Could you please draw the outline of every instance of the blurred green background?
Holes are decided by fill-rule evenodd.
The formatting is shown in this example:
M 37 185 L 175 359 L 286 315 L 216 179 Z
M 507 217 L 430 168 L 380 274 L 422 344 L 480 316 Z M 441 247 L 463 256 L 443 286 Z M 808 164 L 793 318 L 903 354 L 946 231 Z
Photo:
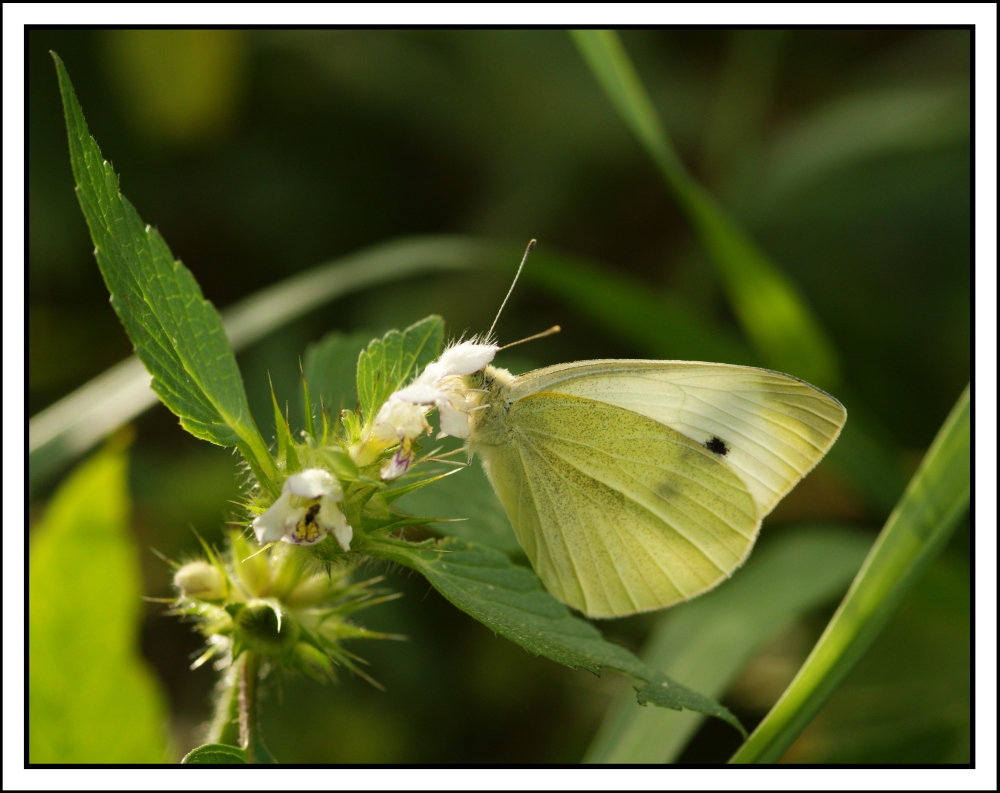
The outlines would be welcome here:
M 680 302 L 721 334 L 738 339 L 740 329 L 696 236 L 646 154 L 626 129 L 568 36 L 561 31 L 31 31 L 29 35 L 29 413 L 33 415 L 130 354 L 131 346 L 111 308 L 73 188 L 59 95 L 49 50 L 59 52 L 71 75 L 91 129 L 143 218 L 156 226 L 219 308 L 313 265 L 406 234 L 461 234 L 522 245 L 535 236 L 541 251 L 579 256 L 657 300 Z M 839 353 L 842 382 L 828 386 L 867 427 L 906 481 L 966 382 L 970 371 L 970 32 L 963 30 L 713 30 L 623 31 L 621 37 L 682 159 L 804 295 Z M 368 626 L 409 635 L 408 643 L 356 645 L 388 693 L 346 675 L 335 688 L 297 679 L 270 685 L 263 706 L 265 736 L 274 754 L 286 762 L 578 762 L 625 679 L 570 671 L 531 656 L 454 609 L 417 576 L 389 570 L 390 584 L 406 596 L 364 614 Z M 963 761 L 968 759 L 969 532 L 966 524 L 871 652 L 786 757 L 797 762 Z M 147 596 L 169 596 L 169 570 L 148 548 L 176 559 L 196 550 L 193 528 L 218 543 L 239 488 L 235 456 L 188 436 L 161 405 L 139 419 L 131 454 L 132 525 Z M 509 284 L 509 275 L 490 271 L 418 276 L 342 298 L 272 334 L 239 355 L 252 408 L 268 438 L 268 372 L 281 398 L 296 398 L 299 355 L 328 330 L 381 332 L 439 312 L 453 333 L 486 331 Z M 600 311 L 589 311 L 540 281 L 519 286 L 497 327 L 504 342 L 559 324 L 564 333 L 522 348 L 501 364 L 520 370 L 576 359 L 654 355 Z M 197 744 L 216 673 L 185 668 L 201 641 L 157 604 L 146 604 L 140 646 L 167 694 L 172 751 L 180 754 Z M 765 522 L 762 544 L 803 520 L 848 523 L 876 535 L 888 508 L 835 467 L 824 463 Z M 745 668 L 723 701 L 752 728 L 788 683 L 832 612 L 835 601 L 784 629 Z M 723 762 L 739 742 L 728 726 L 708 722 L 681 758 L 689 762 Z M 657 615 L 599 624 L 608 636 L 640 651 Z M 32 515 L 38 518 L 58 481 L 34 492 Z

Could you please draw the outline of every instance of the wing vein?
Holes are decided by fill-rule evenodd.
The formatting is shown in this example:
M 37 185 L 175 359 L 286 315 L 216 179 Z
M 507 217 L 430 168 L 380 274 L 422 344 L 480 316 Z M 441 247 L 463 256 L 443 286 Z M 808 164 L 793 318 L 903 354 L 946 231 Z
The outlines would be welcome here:
M 579 586 L 584 595 L 585 604 L 589 613 L 591 609 L 588 594 L 575 559 L 572 555 L 563 528 L 563 522 L 560 518 L 558 510 L 554 509 L 553 514 L 558 525 L 560 540 L 570 556 Z M 610 606 L 611 602 L 606 585 L 601 574 L 601 570 L 590 543 L 590 539 L 586 531 L 581 530 L 579 534 L 583 537 L 587 553 L 589 555 L 604 597 L 605 603 Z M 550 468 L 555 477 L 562 481 L 567 488 L 574 489 L 565 479 L 554 466 L 526 435 L 524 435 L 525 440 L 532 448 L 538 458 Z M 577 513 L 577 525 L 582 526 Z M 549 502 L 555 504 L 554 499 Z M 573 504 L 574 511 L 577 505 Z
M 554 573 L 557 577 L 562 588 L 564 600 L 569 600 L 567 594 L 570 590 L 566 588 L 559 566 L 555 562 L 547 546 L 542 517 L 539 512 L 537 505 L 539 503 L 534 484 L 529 477 L 525 476 L 535 504 L 535 512 L 538 517 L 538 528 L 542 535 L 537 538 L 537 544 L 545 550 Z M 576 561 L 563 535 L 561 526 L 557 526 L 557 533 L 573 570 L 583 597 L 586 610 L 590 611 L 587 602 L 587 594 L 583 589 L 582 583 Z M 528 469 L 524 462 L 522 445 L 515 444 L 523 471 L 526 475 Z M 544 482 L 539 482 L 540 486 L 544 487 Z

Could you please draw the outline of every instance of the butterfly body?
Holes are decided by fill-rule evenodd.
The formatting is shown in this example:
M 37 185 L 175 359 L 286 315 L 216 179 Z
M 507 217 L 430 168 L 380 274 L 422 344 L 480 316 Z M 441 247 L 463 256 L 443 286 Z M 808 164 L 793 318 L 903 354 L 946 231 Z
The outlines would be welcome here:
M 480 396 L 480 405 L 469 414 L 469 446 L 481 458 L 488 476 L 534 569 L 554 596 L 590 616 L 612 617 L 661 608 L 705 592 L 727 578 L 749 554 L 764 516 L 819 461 L 836 438 L 847 417 L 842 405 L 829 395 L 793 377 L 762 369 L 692 362 L 605 360 L 558 365 L 516 377 L 492 365 L 466 379 Z

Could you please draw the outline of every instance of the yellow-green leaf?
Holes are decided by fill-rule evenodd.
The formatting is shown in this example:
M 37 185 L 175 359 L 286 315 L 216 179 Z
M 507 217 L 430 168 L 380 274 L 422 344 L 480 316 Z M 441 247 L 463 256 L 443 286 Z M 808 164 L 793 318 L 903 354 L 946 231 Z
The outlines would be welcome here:
M 167 761 L 165 701 L 160 686 L 139 653 L 139 629 L 142 607 L 138 552 L 130 535 L 126 455 L 122 449 L 108 448 L 82 464 L 58 490 L 30 540 L 29 568 L 29 760 L 33 763 L 161 763 Z

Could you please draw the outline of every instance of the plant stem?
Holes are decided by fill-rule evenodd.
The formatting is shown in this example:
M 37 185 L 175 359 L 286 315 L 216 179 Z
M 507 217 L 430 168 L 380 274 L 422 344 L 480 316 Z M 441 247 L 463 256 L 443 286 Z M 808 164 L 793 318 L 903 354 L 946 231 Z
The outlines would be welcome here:
M 258 731 L 258 693 L 259 659 L 256 653 L 252 651 L 245 651 L 239 682 L 239 712 L 240 742 L 246 753 L 246 762 L 253 765 L 258 761 L 256 749 L 259 740 Z
M 240 743 L 239 724 L 239 691 L 243 665 L 242 657 L 237 659 L 226 671 L 217 688 L 217 697 L 213 718 L 206 736 L 206 743 L 214 743 L 229 744 L 235 746 Z

